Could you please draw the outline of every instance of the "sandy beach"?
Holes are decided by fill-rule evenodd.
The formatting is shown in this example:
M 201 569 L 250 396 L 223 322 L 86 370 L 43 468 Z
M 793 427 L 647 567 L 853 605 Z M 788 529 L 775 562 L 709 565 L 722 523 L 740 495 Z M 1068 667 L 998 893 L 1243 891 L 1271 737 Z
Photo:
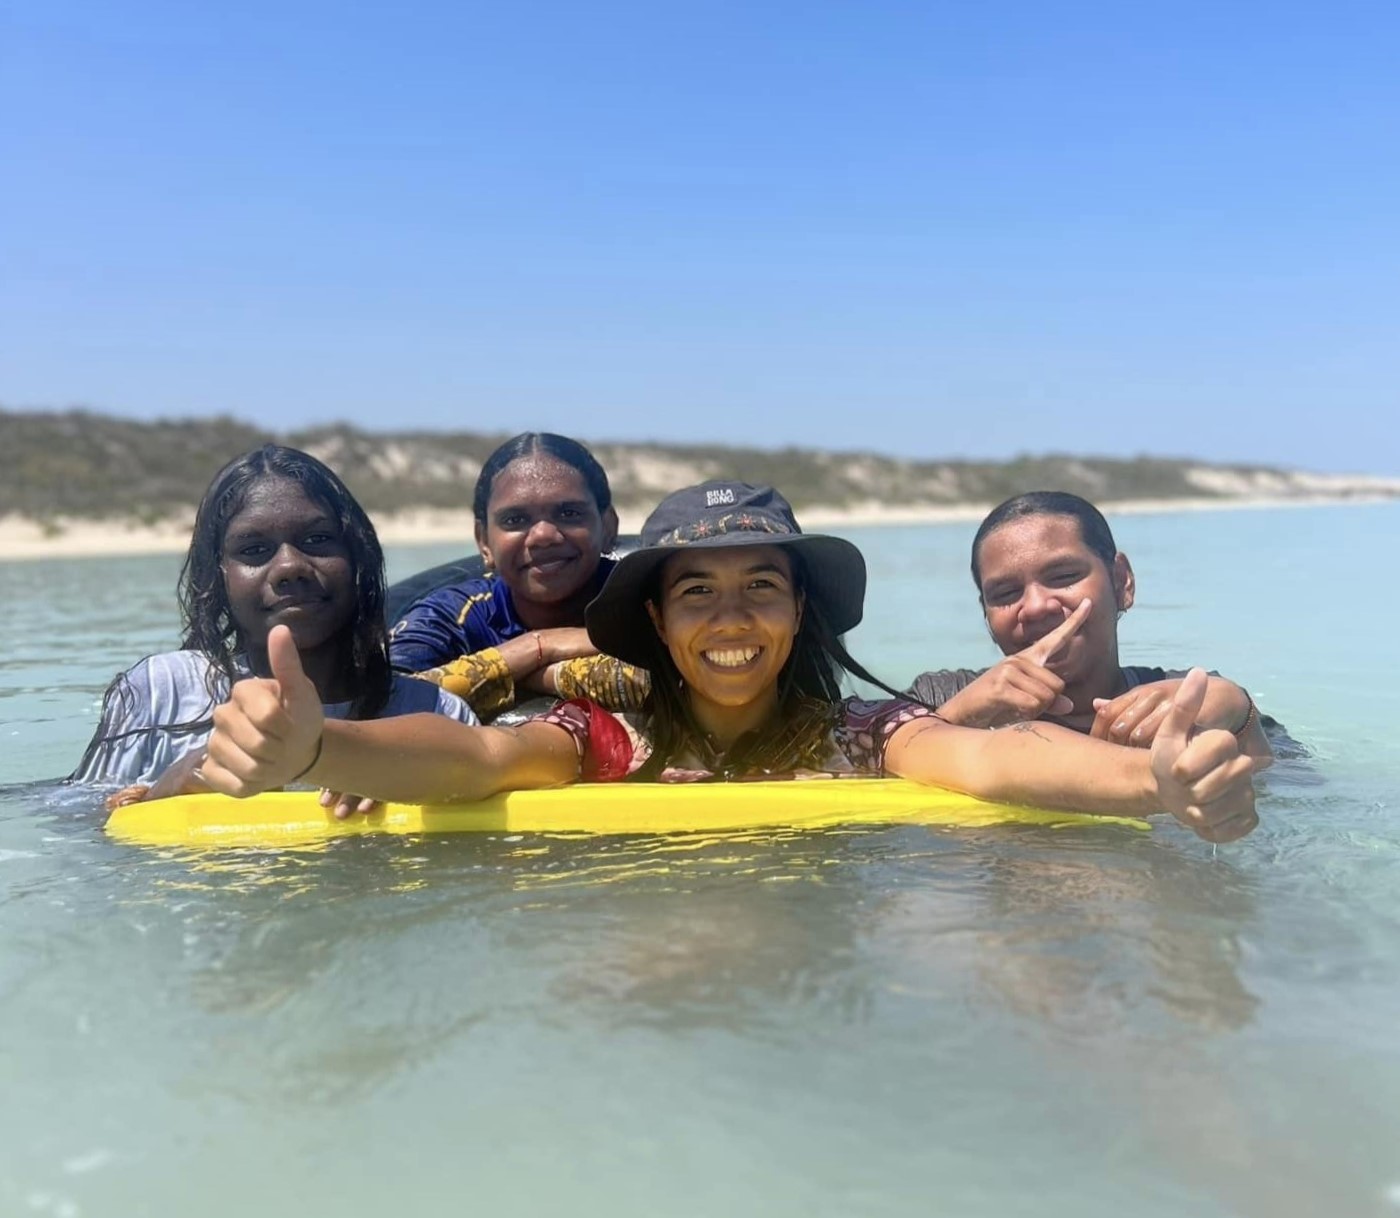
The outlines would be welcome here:
M 192 508 L 187 518 L 147 525 L 121 521 L 69 520 L 46 525 L 17 515 L 0 517 L 0 561 L 116 556 L 180 552 L 188 546 L 193 520 Z M 845 508 L 808 507 L 799 512 L 804 527 L 838 531 L 845 528 L 926 524 L 979 520 L 992 505 L 893 506 L 871 503 Z M 1368 490 L 1353 494 L 1331 494 L 1314 496 L 1146 499 L 1103 504 L 1107 516 L 1144 513 L 1357 505 L 1396 499 L 1400 494 Z M 464 552 L 474 550 L 474 526 L 470 511 L 437 511 L 421 510 L 380 517 L 375 523 L 385 545 L 408 544 L 460 543 Z M 637 508 L 619 511 L 623 533 L 638 531 L 647 511 Z

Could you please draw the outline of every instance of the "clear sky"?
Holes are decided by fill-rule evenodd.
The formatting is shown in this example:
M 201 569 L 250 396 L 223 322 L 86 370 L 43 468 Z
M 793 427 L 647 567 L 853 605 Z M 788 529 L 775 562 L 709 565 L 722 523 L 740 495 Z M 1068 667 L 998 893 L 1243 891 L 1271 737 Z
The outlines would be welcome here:
M 914 456 L 998 457 L 1044 451 L 1193 456 L 1400 475 L 1400 4 L 1185 1 L 1165 5 L 1018 0 L 984 3 L 644 2 L 384 3 L 12 0 L 0 13 L 0 403 L 15 409 L 77 405 L 141 417 L 228 413 L 277 428 L 340 419 L 380 428 L 556 429 L 595 439 L 653 439 L 870 449 Z

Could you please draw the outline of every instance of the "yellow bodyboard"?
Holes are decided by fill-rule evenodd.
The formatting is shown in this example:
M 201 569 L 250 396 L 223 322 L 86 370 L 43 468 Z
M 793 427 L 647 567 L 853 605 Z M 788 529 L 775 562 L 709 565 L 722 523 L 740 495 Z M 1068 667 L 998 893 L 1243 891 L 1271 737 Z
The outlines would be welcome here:
M 299 845 L 370 833 L 411 834 L 447 833 L 645 835 L 904 823 L 953 826 L 1023 824 L 1061 827 L 1114 824 L 1146 830 L 1145 820 L 1050 811 L 990 803 L 952 792 L 899 779 L 808 780 L 689 784 L 608 783 L 509 793 L 470 803 L 434 805 L 386 804 L 373 813 L 337 821 L 312 792 L 270 792 L 241 801 L 220 795 L 183 796 L 120 807 L 110 815 L 106 829 L 112 837 L 132 844 L 268 848 Z

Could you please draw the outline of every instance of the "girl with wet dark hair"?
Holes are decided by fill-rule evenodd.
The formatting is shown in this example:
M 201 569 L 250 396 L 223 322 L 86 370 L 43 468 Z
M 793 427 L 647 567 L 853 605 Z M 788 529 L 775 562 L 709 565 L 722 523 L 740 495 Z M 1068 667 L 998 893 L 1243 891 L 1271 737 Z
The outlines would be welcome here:
M 1015 496 L 994 508 L 979 526 L 972 544 L 971 569 L 988 630 L 1006 658 L 992 668 L 930 671 L 916 677 L 910 691 L 952 722 L 979 728 L 1044 719 L 1116 743 L 1150 749 L 1186 671 L 1120 665 L 1117 622 L 1134 603 L 1136 585 L 1131 563 L 1117 547 L 1107 520 L 1092 503 L 1072 493 L 1040 491 Z M 1196 726 L 1231 730 L 1243 751 L 1265 766 L 1274 756 L 1250 694 L 1229 680 L 1212 674 Z
M 601 652 L 653 668 L 653 690 L 641 713 L 614 714 L 589 698 L 572 699 L 519 726 L 465 728 L 428 717 L 371 723 L 326 722 L 289 639 L 279 626 L 269 638 L 272 679 L 241 683 L 218 715 L 204 772 L 216 790 L 245 797 L 303 773 L 332 792 L 356 791 L 368 799 L 431 802 L 474 800 L 503 791 L 635 779 L 688 782 L 767 777 L 840 778 L 893 775 L 1007 803 L 1113 814 L 1167 811 L 1207 841 L 1233 841 L 1255 828 L 1253 766 L 1229 731 L 1189 731 L 1206 691 L 1207 674 L 1196 669 L 1183 681 L 1150 751 L 1131 749 L 1040 723 L 995 732 L 954 725 L 909 698 L 864 699 L 840 695 L 841 672 L 864 675 L 838 640 L 861 620 L 867 571 L 859 549 L 842 538 L 802 533 L 787 501 L 773 488 L 718 480 L 678 491 L 664 499 L 642 527 L 640 548 L 622 558 L 586 614 L 588 633 Z M 357 796 L 324 799 L 342 818 L 365 805 Z
M 480 471 L 473 497 L 476 540 L 487 571 L 484 577 L 461 580 L 439 587 L 411 605 L 390 633 L 390 655 L 395 668 L 429 679 L 467 699 L 482 718 L 489 720 L 531 694 L 590 694 L 619 709 L 639 705 L 647 690 L 645 673 L 598 655 L 584 628 L 584 609 L 602 587 L 615 563 L 606 554 L 616 542 L 618 523 L 606 474 L 592 453 L 576 440 L 552 433 L 528 432 L 512 437 L 493 452 Z
M 105 694 L 101 724 L 71 780 L 81 782 L 130 784 L 119 802 L 203 789 L 196 774 L 211 727 L 213 710 L 243 677 L 268 674 L 267 637 L 273 625 L 286 624 L 329 715 L 359 720 L 427 710 L 473 723 L 475 717 L 461 700 L 426 683 L 395 676 L 389 665 L 383 613 L 385 586 L 383 553 L 371 521 L 340 478 L 320 461 L 296 449 L 267 444 L 232 461 L 217 474 L 202 499 L 177 589 L 184 624 L 181 650 L 149 657 L 116 678 Z

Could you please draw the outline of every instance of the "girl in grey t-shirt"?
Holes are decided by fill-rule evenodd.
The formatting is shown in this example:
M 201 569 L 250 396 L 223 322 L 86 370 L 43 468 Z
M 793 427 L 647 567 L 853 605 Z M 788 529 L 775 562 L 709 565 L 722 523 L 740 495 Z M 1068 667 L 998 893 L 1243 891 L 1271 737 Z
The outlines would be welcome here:
M 972 573 L 989 631 L 1007 659 L 986 670 L 939 670 L 920 674 L 909 692 L 938 710 L 941 717 L 966 726 L 992 727 L 1044 718 L 1099 738 L 1135 747 L 1151 747 L 1185 672 L 1121 666 L 1116 622 L 1135 600 L 1135 577 L 1126 555 L 1118 550 L 1106 520 L 1094 505 L 1076 495 L 1060 492 L 1031 492 L 1003 502 L 984 519 L 972 543 Z M 1255 758 L 1260 769 L 1274 757 L 1250 695 L 1236 683 L 1212 674 L 1196 726 L 1227 729 L 1236 735 L 1242 752 Z
M 178 586 L 184 631 L 181 650 L 148 657 L 117 677 L 105 695 L 101 722 L 71 781 L 127 786 L 111 803 L 205 790 L 198 772 L 217 706 L 227 700 L 232 685 L 243 677 L 268 674 L 266 639 L 274 624 L 289 626 L 304 666 L 332 717 L 360 719 L 433 711 L 473 724 L 475 716 L 461 699 L 430 684 L 392 673 L 389 665 L 384 614 L 384 557 L 371 521 L 338 476 L 320 461 L 296 449 L 267 444 L 232 461 L 217 474 L 202 499 Z

